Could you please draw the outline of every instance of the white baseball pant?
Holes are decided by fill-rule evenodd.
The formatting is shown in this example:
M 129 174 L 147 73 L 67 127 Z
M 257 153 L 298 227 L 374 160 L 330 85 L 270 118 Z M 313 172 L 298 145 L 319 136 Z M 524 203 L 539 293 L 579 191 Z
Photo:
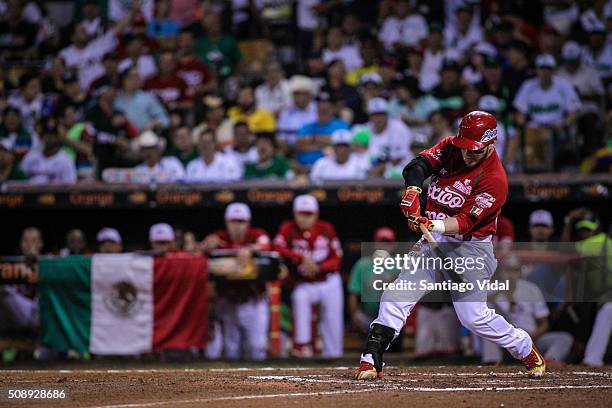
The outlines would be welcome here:
M 269 317 L 268 299 L 264 296 L 251 299 L 245 302 L 236 303 L 224 298 L 219 299 L 217 305 L 218 314 L 222 324 L 222 333 L 223 353 L 226 358 L 232 360 L 236 360 L 242 357 L 259 362 L 267 357 Z M 244 349 L 244 356 L 241 354 Z
M 584 364 L 591 366 L 603 366 L 604 362 L 603 360 L 605 355 L 612 330 L 612 303 L 606 303 L 599 311 L 597 314 L 593 329 L 586 346 L 584 359 L 583 360 Z
M 535 342 L 538 348 L 544 356 L 546 360 L 553 360 L 561 362 L 565 361 L 571 350 L 573 339 L 572 335 L 566 332 L 556 332 L 555 331 L 545 333 L 538 338 Z M 481 345 L 481 355 L 483 363 L 499 363 L 503 361 L 503 355 L 500 347 L 490 341 L 484 340 Z
M 322 355 L 326 357 L 340 357 L 343 353 L 343 314 L 344 298 L 342 281 L 339 273 L 330 273 L 323 282 L 304 282 L 297 284 L 292 293 L 292 307 L 294 330 L 294 344 L 310 344 L 312 340 L 312 305 L 319 305 L 319 326 L 323 342 Z
M 470 292 L 462 293 L 451 291 L 454 309 L 461 324 L 474 333 L 508 350 L 513 357 L 519 359 L 525 358 L 532 350 L 532 341 L 530 337 L 524 330 L 514 327 L 487 305 L 487 296 L 486 291 L 475 290 Z M 408 316 L 419 299 L 429 292 L 417 284 L 416 289 L 409 292 L 387 290 L 382 294 L 378 317 L 373 322 L 395 329 L 396 337 L 403 327 Z M 446 256 L 450 258 L 483 258 L 484 268 L 467 270 L 462 275 L 464 280 L 473 284 L 477 289 L 477 281 L 491 278 L 497 266 L 492 244 L 488 242 L 456 242 L 453 250 L 447 252 Z M 395 282 L 400 285 L 403 281 L 421 282 L 436 283 L 436 271 L 418 268 L 414 270 L 402 270 Z M 413 247 L 414 256 L 436 257 L 433 251 L 423 238 Z M 444 271 L 445 279 L 450 281 L 450 276 Z

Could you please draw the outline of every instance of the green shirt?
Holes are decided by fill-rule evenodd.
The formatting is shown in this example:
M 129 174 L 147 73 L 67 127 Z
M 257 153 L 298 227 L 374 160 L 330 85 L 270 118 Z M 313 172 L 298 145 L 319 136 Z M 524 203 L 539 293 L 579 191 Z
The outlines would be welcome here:
M 374 290 L 374 281 L 379 280 L 386 282 L 393 282 L 398 275 L 392 271 L 386 271 L 381 274 L 374 274 L 373 269 L 374 265 L 371 256 L 364 256 L 358 260 L 352 268 L 347 289 L 349 293 L 357 295 L 361 297 L 361 308 L 362 312 L 371 317 L 376 317 L 379 309 L 380 297 L 383 293 L 382 290 Z M 364 301 L 365 298 L 369 301 Z
M 213 42 L 206 36 L 198 38 L 196 42 L 196 54 L 204 61 L 212 67 L 215 68 L 216 63 L 215 62 L 220 60 L 220 69 L 219 74 L 224 77 L 231 75 L 242 56 L 238 44 L 234 38 L 230 36 L 222 35 L 217 41 Z
M 2 180 L 0 178 L 0 182 L 7 181 L 18 181 L 27 180 L 28 178 L 24 172 L 15 164 L 13 164 L 11 171 L 6 179 Z
M 587 276 L 587 281 L 591 289 L 598 291 L 604 291 L 608 289 L 612 289 L 612 239 L 603 232 L 599 233 L 576 243 L 576 249 L 579 254 L 589 257 L 586 261 L 585 269 Z M 607 265 L 604 264 L 604 259 L 606 259 Z M 606 274 L 605 278 L 603 274 Z
M 247 164 L 245 167 L 245 178 L 250 179 L 275 178 L 289 178 L 291 171 L 288 160 L 283 155 L 275 155 L 272 160 L 266 163 L 257 163 Z
M 170 156 L 175 157 L 182 163 L 185 168 L 189 162 L 199 157 L 198 153 L 195 146 L 189 154 L 185 154 L 178 150 L 176 147 L 172 146 L 166 150 L 164 156 Z

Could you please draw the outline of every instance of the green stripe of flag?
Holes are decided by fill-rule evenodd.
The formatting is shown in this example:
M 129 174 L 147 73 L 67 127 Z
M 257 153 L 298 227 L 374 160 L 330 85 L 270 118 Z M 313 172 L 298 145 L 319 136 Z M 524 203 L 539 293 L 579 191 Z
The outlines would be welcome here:
M 85 353 L 89 348 L 91 316 L 91 257 L 85 256 L 69 256 L 60 258 L 44 258 L 40 260 L 39 275 L 39 311 L 40 315 L 42 344 L 53 349 L 65 351 L 70 349 Z

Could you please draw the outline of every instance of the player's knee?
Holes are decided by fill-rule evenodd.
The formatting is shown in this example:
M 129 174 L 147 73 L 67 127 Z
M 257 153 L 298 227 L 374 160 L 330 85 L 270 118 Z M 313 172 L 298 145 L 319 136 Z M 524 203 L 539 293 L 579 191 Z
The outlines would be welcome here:
M 462 325 L 468 329 L 473 332 L 477 332 L 480 327 L 488 322 L 489 310 L 485 305 L 480 306 L 466 307 L 455 307 L 457 316 Z
M 309 304 L 309 300 L 307 292 L 298 288 L 294 290 L 291 296 L 292 300 L 294 304 L 304 305 Z

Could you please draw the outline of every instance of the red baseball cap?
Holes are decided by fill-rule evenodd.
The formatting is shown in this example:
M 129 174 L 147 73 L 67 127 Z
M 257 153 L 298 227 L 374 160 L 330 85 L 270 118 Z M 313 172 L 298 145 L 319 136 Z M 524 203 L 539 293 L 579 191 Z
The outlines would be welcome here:
M 395 233 L 391 228 L 387 227 L 380 227 L 375 231 L 374 236 L 374 241 L 395 241 L 396 237 Z

